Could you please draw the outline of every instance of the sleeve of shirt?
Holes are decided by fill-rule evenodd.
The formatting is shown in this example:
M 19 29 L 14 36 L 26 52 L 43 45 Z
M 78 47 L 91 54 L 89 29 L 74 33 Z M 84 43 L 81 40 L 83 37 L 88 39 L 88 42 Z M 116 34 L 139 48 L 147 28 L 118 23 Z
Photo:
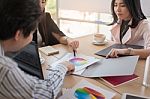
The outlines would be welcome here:
M 63 84 L 63 80 L 65 75 L 67 71 L 67 68 L 63 65 L 60 64 L 56 67 L 49 71 L 48 75 L 45 80 L 41 80 L 36 77 L 34 77 L 25 73 L 18 68 L 17 64 L 10 59 L 4 59 L 3 63 L 0 63 L 4 66 L 3 67 L 0 73 L 5 72 L 5 76 L 4 74 L 2 79 L 1 77 L 1 80 L 0 85 L 1 83 L 0 92 L 0 96 L 6 97 L 12 99 L 32 99 L 30 98 L 39 99 L 54 99 L 57 95 L 57 94 L 60 90 L 61 85 Z
M 48 68 L 48 72 L 47 76 L 44 81 L 40 80 L 42 81 L 38 81 L 37 86 L 37 88 L 35 85 L 35 93 L 36 91 L 35 95 L 35 99 L 36 97 L 40 97 L 40 96 L 43 92 L 43 91 L 47 90 L 50 92 L 50 95 L 49 94 L 45 94 L 45 96 L 47 95 L 48 97 L 48 95 L 50 96 L 51 94 L 51 97 L 55 98 L 60 91 L 61 87 L 63 83 L 64 78 L 67 71 L 67 70 L 66 66 L 62 65 L 63 64 L 58 64 L 55 68 L 49 69 Z M 43 89 L 44 88 L 44 90 L 42 91 L 41 89 Z M 45 89 L 44 87 L 47 87 Z M 42 99 L 44 98 L 42 97 L 41 97 Z M 43 87 L 44 84 L 45 86 Z
M 147 20 L 146 22 L 143 22 L 141 31 L 143 32 L 144 44 L 145 49 L 146 49 L 150 48 L 150 24 Z
M 51 17 L 50 13 L 46 12 L 45 15 L 46 13 L 46 20 L 47 24 L 46 22 L 47 28 L 48 26 L 51 31 L 52 32 L 57 33 L 62 36 L 65 36 L 65 34 L 59 29 L 57 25 L 53 20 Z

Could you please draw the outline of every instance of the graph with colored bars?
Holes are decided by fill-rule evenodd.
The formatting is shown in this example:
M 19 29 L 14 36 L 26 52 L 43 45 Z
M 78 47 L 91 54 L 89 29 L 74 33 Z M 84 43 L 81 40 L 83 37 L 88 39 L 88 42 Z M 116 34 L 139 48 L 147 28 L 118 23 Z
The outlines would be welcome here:
M 106 99 L 104 95 L 102 93 L 98 92 L 95 90 L 91 88 L 87 87 L 82 87 L 84 88 L 80 88 L 76 89 L 74 94 L 77 99 Z

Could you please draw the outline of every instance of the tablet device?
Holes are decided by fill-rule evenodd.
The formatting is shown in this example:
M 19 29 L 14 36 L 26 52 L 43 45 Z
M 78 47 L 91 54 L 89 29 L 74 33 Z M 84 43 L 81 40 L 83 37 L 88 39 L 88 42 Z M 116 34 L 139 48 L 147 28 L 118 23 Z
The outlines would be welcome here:
M 104 56 L 104 57 L 109 53 L 112 48 L 122 49 L 127 48 L 139 49 L 143 49 L 145 47 L 137 45 L 121 44 L 115 44 L 113 45 L 112 45 L 97 52 L 95 54 L 100 56 Z
M 123 93 L 122 98 L 120 99 L 150 99 L 150 97 L 148 97 L 137 95 L 129 93 Z

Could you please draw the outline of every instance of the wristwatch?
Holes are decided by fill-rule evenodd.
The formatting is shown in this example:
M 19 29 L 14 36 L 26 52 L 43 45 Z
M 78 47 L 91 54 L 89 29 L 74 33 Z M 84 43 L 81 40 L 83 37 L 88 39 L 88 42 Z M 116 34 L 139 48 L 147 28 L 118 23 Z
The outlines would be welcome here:
M 127 48 L 128 50 L 126 54 L 129 55 L 130 55 L 133 48 Z

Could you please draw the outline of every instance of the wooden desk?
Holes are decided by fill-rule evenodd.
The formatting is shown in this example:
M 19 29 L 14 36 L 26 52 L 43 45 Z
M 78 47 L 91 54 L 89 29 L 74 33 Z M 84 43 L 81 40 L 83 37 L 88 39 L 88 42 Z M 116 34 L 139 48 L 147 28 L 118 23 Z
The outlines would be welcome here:
M 81 77 L 75 76 L 69 76 L 65 77 L 64 86 L 65 87 L 69 88 L 72 87 L 82 79 L 86 79 L 95 84 L 96 85 L 97 85 L 105 89 L 112 90 L 116 92 L 117 93 L 116 97 L 113 98 L 116 99 L 120 99 L 121 95 L 125 92 L 132 93 L 140 95 L 149 96 L 150 98 L 150 88 L 147 88 L 142 85 L 144 71 L 145 65 L 145 60 L 139 60 L 139 61 L 136 67 L 135 74 L 136 74 L 141 77 L 140 78 L 136 80 L 132 81 L 128 83 L 114 88 L 115 87 L 112 87 L 100 79 L 98 78 L 97 77 L 96 81 L 93 79 L 89 79 Z M 78 49 L 78 53 L 82 53 L 83 54 L 92 56 L 97 57 L 101 57 L 93 54 L 98 51 L 99 51 L 99 50 L 111 45 L 110 43 L 107 44 L 103 46 L 97 46 L 92 44 L 92 36 L 90 35 L 86 36 L 82 37 L 76 39 L 79 40 L 80 44 L 80 45 Z M 54 57 L 59 58 L 57 59 L 61 58 L 64 54 L 68 52 L 72 52 L 72 49 L 71 49 L 67 46 L 60 44 L 56 45 L 53 46 L 53 47 L 59 50 L 59 54 L 54 55 Z M 99 83 L 96 82 L 98 81 Z
M 76 39 L 79 40 L 80 44 L 78 49 L 77 50 L 78 53 L 82 53 L 83 54 L 92 56 L 96 57 L 100 57 L 98 56 L 93 54 L 98 51 L 99 51 L 99 50 L 111 45 L 112 44 L 108 43 L 105 45 L 101 46 L 97 46 L 92 44 L 93 38 L 91 35 L 87 35 L 89 36 L 86 36 L 82 37 Z M 62 57 L 65 53 L 70 52 L 72 52 L 72 49 L 65 45 L 59 44 L 57 45 L 52 46 L 60 51 L 59 52 L 61 53 L 54 55 L 58 58 Z
M 112 99 L 120 99 L 121 97 L 121 95 L 117 92 L 110 88 L 100 83 L 94 79 L 86 78 L 81 77 L 72 75 L 69 75 L 65 77 L 64 81 L 63 88 L 71 88 L 78 83 L 83 79 L 87 80 L 88 81 L 93 84 L 102 88 L 110 91 L 116 93 L 116 96 Z M 60 58 L 58 58 L 55 56 L 47 56 L 41 53 L 43 55 L 41 56 L 45 58 L 45 61 L 43 65 L 42 63 L 43 74 L 44 72 L 44 78 L 46 76 L 47 72 L 46 68 L 47 69 L 48 69 L 50 64 L 51 64 L 59 59 Z

